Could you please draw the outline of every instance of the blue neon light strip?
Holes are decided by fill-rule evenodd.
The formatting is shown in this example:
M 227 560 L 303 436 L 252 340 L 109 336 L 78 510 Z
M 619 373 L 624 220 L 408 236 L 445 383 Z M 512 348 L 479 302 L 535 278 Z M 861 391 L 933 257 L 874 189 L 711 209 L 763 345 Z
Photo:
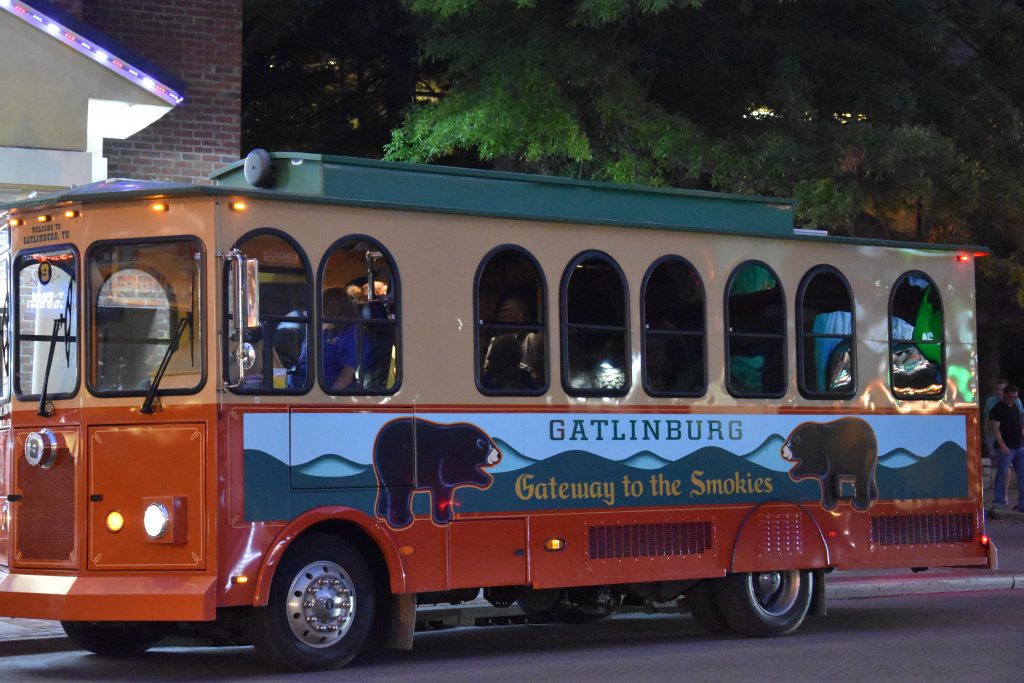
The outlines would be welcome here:
M 102 64 L 111 70 L 137 85 L 151 92 L 173 106 L 181 105 L 185 98 L 171 88 L 130 64 L 109 53 L 101 47 L 53 19 L 24 3 L 17 0 L 0 0 L 0 8 L 19 18 L 39 30 L 59 40 L 66 45 Z

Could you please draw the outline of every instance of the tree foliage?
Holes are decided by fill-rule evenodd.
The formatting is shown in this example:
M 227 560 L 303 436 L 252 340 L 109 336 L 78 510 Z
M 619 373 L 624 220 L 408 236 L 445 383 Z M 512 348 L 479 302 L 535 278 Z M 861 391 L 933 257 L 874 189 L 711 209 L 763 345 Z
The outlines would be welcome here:
M 426 162 L 466 153 L 496 167 L 616 181 L 798 197 L 801 221 L 841 231 L 886 235 L 909 229 L 916 238 L 974 239 L 993 219 L 993 201 L 1004 208 L 1003 217 L 1021 210 L 1021 79 L 1017 77 L 1024 47 L 1023 14 L 1017 3 L 905 1 L 737 0 L 405 0 L 417 19 L 422 59 L 439 67 L 451 88 L 445 97 L 413 106 L 386 149 L 390 158 Z

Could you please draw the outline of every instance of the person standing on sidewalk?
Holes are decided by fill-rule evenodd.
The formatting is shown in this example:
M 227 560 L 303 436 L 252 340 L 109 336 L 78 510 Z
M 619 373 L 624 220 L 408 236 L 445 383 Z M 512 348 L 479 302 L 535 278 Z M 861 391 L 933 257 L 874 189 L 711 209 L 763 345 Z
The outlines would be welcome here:
M 1008 471 L 1011 463 L 1017 476 L 1018 492 L 1018 500 L 1016 510 L 1023 510 L 1024 502 L 1021 498 L 1022 492 L 1022 472 L 1024 472 L 1024 429 L 1022 425 L 1018 399 L 1018 388 L 1012 384 L 1006 384 L 997 401 L 988 413 L 989 425 L 994 442 L 993 455 L 993 464 L 996 469 L 995 475 L 993 507 L 989 514 L 995 519 L 998 515 L 998 508 L 1007 505 L 1007 485 Z

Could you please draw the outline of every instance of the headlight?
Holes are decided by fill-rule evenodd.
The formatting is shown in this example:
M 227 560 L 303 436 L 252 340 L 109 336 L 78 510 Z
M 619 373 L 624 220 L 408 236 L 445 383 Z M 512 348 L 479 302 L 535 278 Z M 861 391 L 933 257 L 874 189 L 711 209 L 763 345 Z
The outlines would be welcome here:
M 30 432 L 26 437 L 24 445 L 24 456 L 29 465 L 49 469 L 54 466 L 58 452 L 58 442 L 57 437 L 50 429 Z
M 150 538 L 157 539 L 162 537 L 166 532 L 169 526 L 170 516 L 166 506 L 158 502 L 152 502 L 145 509 L 143 522 L 145 531 Z

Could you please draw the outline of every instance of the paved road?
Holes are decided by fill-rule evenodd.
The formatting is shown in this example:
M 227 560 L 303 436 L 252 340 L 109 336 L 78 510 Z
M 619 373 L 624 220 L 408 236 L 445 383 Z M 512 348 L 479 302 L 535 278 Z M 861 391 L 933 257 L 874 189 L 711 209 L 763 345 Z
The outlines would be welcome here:
M 834 601 L 827 617 L 809 620 L 795 636 L 777 639 L 715 638 L 704 635 L 689 617 L 628 615 L 588 626 L 513 626 L 446 630 L 418 635 L 413 652 L 374 654 L 337 673 L 295 675 L 267 672 L 247 648 L 217 649 L 161 648 L 135 660 L 111 661 L 76 651 L 0 659 L 3 681 L 159 681 L 182 680 L 233 681 L 361 681 L 475 683 L 521 681 L 627 681 L 634 682 L 677 680 L 738 683 L 744 681 L 887 681 L 935 683 L 939 681 L 984 681 L 988 683 L 1021 683 L 1021 655 L 1024 636 L 1024 591 L 1014 590 Z

